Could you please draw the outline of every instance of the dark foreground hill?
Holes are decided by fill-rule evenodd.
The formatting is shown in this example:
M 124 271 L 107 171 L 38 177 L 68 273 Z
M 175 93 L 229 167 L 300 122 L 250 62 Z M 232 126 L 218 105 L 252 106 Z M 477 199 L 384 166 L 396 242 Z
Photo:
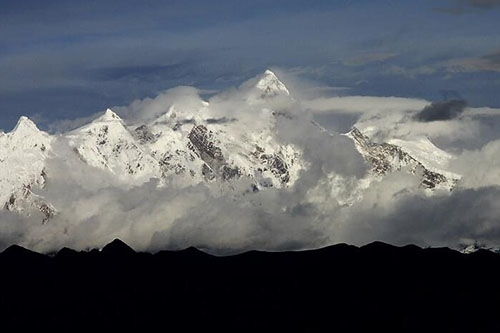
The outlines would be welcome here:
M 0 327 L 21 329 L 33 327 L 69 331 L 84 329 L 134 329 L 147 332 L 156 325 L 159 331 L 181 332 L 190 331 L 251 331 L 360 332 L 382 328 L 386 331 L 445 332 L 500 332 L 500 256 L 486 251 L 465 255 L 449 249 L 422 249 L 415 246 L 395 247 L 377 242 L 360 248 L 343 244 L 312 251 L 271 253 L 251 252 L 229 257 L 215 257 L 191 248 L 179 252 L 137 253 L 117 239 L 101 251 L 79 252 L 64 248 L 54 256 L 41 255 L 13 245 L 0 255 Z

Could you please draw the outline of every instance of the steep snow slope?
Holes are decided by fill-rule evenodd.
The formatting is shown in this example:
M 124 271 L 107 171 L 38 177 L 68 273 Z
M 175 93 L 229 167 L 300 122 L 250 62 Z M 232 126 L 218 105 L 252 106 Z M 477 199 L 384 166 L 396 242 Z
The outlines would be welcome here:
M 452 155 L 438 148 L 426 137 L 420 137 L 411 141 L 398 139 L 391 139 L 386 143 L 400 147 L 402 151 L 403 151 L 417 160 L 427 169 L 434 172 L 442 174 L 450 179 L 461 179 L 459 175 L 446 171 L 453 159 Z

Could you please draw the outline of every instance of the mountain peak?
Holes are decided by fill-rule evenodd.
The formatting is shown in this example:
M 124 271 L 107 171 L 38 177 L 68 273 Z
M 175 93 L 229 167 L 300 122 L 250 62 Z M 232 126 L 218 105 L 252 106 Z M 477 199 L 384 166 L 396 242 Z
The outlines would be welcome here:
M 277 78 L 277 77 L 274 72 L 273 73 L 270 69 L 266 69 L 264 73 L 265 76 L 272 76 L 276 78 Z
M 21 116 L 18 121 L 13 131 L 14 133 L 25 132 L 38 132 L 40 131 L 36 125 L 32 120 L 25 116 Z
M 104 114 L 95 120 L 93 121 L 96 122 L 114 122 L 118 121 L 121 122 L 122 120 L 115 112 L 108 108 L 104 113 Z
M 11 245 L 1 253 L 2 256 L 18 260 L 22 258 L 26 259 L 28 258 L 37 259 L 44 258 L 44 256 L 36 252 L 30 250 L 18 245 Z
M 268 69 L 259 77 L 255 87 L 263 92 L 263 96 L 268 97 L 272 97 L 278 95 L 290 95 L 289 91 L 285 85 L 281 82 L 274 72 Z

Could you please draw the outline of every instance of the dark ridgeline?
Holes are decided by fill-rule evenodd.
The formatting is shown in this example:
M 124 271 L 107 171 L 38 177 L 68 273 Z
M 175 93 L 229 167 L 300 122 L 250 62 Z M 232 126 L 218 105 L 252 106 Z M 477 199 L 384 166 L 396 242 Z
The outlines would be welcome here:
M 53 256 L 44 256 L 13 245 L 0 255 L 0 328 L 49 328 L 68 331 L 84 329 L 133 329 L 145 331 L 157 325 L 163 331 L 181 332 L 190 331 L 247 331 L 362 332 L 381 328 L 385 331 L 414 332 L 500 332 L 500 255 L 485 251 L 467 255 L 448 249 L 424 249 L 414 246 L 396 247 L 376 242 L 360 248 L 342 244 L 312 251 L 271 253 L 253 251 L 230 257 L 215 257 L 192 248 L 177 252 L 166 251 L 155 254 L 137 253 L 119 240 L 115 240 L 100 251 L 78 252 L 65 248 Z

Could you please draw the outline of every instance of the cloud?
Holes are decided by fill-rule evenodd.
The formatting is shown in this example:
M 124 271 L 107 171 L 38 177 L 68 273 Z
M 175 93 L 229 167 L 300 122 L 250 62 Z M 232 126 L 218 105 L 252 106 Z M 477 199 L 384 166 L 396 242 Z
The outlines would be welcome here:
M 454 60 L 449 62 L 447 66 L 449 72 L 470 72 L 483 71 L 500 72 L 500 50 L 480 57 L 474 58 L 469 58 Z
M 205 2 L 197 0 L 189 6 L 182 2 L 152 3 L 145 7 L 129 0 L 117 4 L 96 2 L 68 5 L 61 1 L 45 4 L 32 0 L 25 0 L 22 5 L 14 1 L 3 1 L 0 16 L 0 41 L 2 52 L 0 56 L 0 90 L 1 128 L 12 127 L 19 116 L 41 113 L 44 119 L 54 120 L 83 117 L 113 105 L 128 105 L 132 100 L 155 96 L 160 92 L 179 85 L 195 86 L 201 89 L 220 90 L 237 84 L 267 67 L 274 65 L 293 69 L 305 77 L 321 80 L 321 86 L 350 87 L 349 94 L 414 96 L 428 99 L 435 98 L 435 91 L 451 84 L 456 89 L 468 93 L 467 100 L 474 105 L 500 105 L 497 80 L 489 80 L 489 89 L 483 89 L 484 78 L 473 74 L 449 78 L 450 73 L 435 65 L 436 61 L 446 61 L 458 56 L 474 57 L 496 43 L 495 34 L 488 33 L 496 23 L 493 17 L 483 17 L 472 26 L 450 17 L 437 19 L 429 14 L 427 8 L 410 3 L 387 6 L 371 2 L 358 3 L 350 1 L 344 3 L 321 1 L 312 6 L 296 1 L 285 6 L 280 1 L 238 4 L 225 0 L 220 3 L 217 11 L 211 11 Z M 425 76 L 425 85 L 413 79 Z M 346 91 L 333 91 L 332 95 L 345 95 Z M 409 15 L 416 18 L 410 22 L 405 19 Z M 371 22 L 363 25 L 358 22 Z
M 330 113 L 334 112 L 345 113 L 362 113 L 397 112 L 404 110 L 417 110 L 422 108 L 430 102 L 421 99 L 394 97 L 360 96 L 344 96 L 342 97 L 331 97 L 327 98 L 323 97 L 307 100 L 302 102 L 303 105 L 314 113 Z
M 343 61 L 344 64 L 348 66 L 361 66 L 372 63 L 377 62 L 382 62 L 389 59 L 396 57 L 398 54 L 389 52 L 383 52 L 379 53 L 367 53 L 355 56 Z
M 476 189 L 478 188 L 490 186 L 500 186 L 500 140 L 495 140 L 489 142 L 479 149 L 475 150 L 466 150 L 459 154 L 451 167 L 457 173 L 464 175 L 462 182 L 463 186 Z
M 466 107 L 468 103 L 464 100 L 451 100 L 447 101 L 434 102 L 424 108 L 418 113 L 414 116 L 418 121 L 427 122 L 439 120 L 447 120 L 455 118 L 462 114 Z
M 489 10 L 500 7 L 500 0 L 451 0 L 454 4 L 448 7 L 444 7 L 436 8 L 436 10 L 448 14 L 459 15 L 467 13 L 474 9 Z
M 60 119 L 49 123 L 47 127 L 50 133 L 62 133 L 67 132 L 82 126 L 90 122 L 95 119 L 102 114 L 102 111 L 93 114 L 89 116 L 81 117 L 70 119 Z M 30 117 L 35 123 L 40 124 L 37 120 Z
M 409 244 L 418 244 L 422 246 L 450 246 L 450 244 L 470 244 L 476 241 L 481 242 L 490 247 L 498 247 L 500 236 L 500 225 L 497 220 L 500 213 L 500 206 L 497 202 L 500 198 L 500 186 L 492 186 L 475 189 L 463 189 L 446 195 L 427 197 L 410 193 L 400 195 L 387 201 L 388 206 L 379 206 L 369 197 L 363 201 L 349 217 L 349 223 L 346 223 L 344 232 L 341 238 L 347 238 L 349 242 L 364 244 L 376 239 L 400 245 Z M 379 187 L 372 189 L 387 192 Z M 381 186 L 386 185 L 382 181 Z
M 186 70 L 191 65 L 187 62 L 167 65 L 147 65 L 125 66 L 102 67 L 89 70 L 89 74 L 100 80 L 150 80 L 155 77 L 164 77 L 169 76 L 173 78 L 183 78 L 186 74 Z
M 153 98 L 140 99 L 133 101 L 130 105 L 123 107 L 114 107 L 113 109 L 124 118 L 132 122 L 150 120 L 158 116 L 167 112 L 171 107 L 175 106 L 175 112 L 181 114 L 184 112 L 192 112 L 192 110 L 197 110 L 203 107 L 203 101 L 199 95 L 196 88 L 184 86 L 180 86 L 165 91 Z
M 323 97 L 302 101 L 302 105 L 312 113 L 315 119 L 320 120 L 325 127 L 335 131 L 346 132 L 354 125 L 361 129 L 374 140 L 382 142 L 395 138 L 404 140 L 408 139 L 412 140 L 416 137 L 427 137 L 440 147 L 451 152 L 458 153 L 464 150 L 474 150 L 479 149 L 489 142 L 500 138 L 500 109 L 484 107 L 480 108 L 470 107 L 465 108 L 459 117 L 453 117 L 447 120 L 424 122 L 418 121 L 416 115 L 429 108 L 435 110 L 429 100 L 390 97 L 350 96 L 341 97 Z M 446 91 L 441 93 L 454 97 L 458 95 L 456 91 Z
M 160 187 L 154 181 L 130 188 L 121 186 L 107 172 L 81 164 L 77 157 L 68 153 L 66 160 L 51 159 L 47 168 L 52 180 L 43 192 L 44 197 L 62 210 L 49 223 L 42 225 L 36 215 L 26 218 L 19 218 L 8 212 L 1 213 L 0 226 L 0 248 L 15 243 L 44 252 L 50 252 L 65 246 L 81 249 L 100 247 L 117 237 L 139 250 L 181 249 L 192 245 L 219 254 L 235 253 L 251 249 L 279 250 L 313 248 L 327 245 L 331 236 L 327 232 L 329 221 L 339 207 L 332 201 L 322 209 L 307 202 L 307 190 L 323 177 L 324 173 L 338 169 L 352 175 L 353 170 L 346 167 L 322 165 L 322 160 L 289 191 L 276 189 L 256 192 L 248 191 L 250 184 L 243 179 L 224 184 L 203 184 L 185 187 L 172 182 Z M 346 152 L 337 152 L 335 156 L 348 163 Z M 326 162 L 326 157 L 318 151 L 309 157 L 321 156 Z M 354 168 L 363 168 L 361 163 Z M 83 179 L 81 174 L 90 175 Z
M 412 68 L 406 68 L 401 66 L 395 65 L 388 67 L 387 73 L 394 75 L 398 75 L 414 79 L 415 78 L 423 75 L 428 76 L 434 74 L 438 71 L 440 66 L 434 64 L 432 65 L 427 65 L 419 66 Z
M 275 188 L 254 192 L 248 179 L 243 178 L 224 183 L 204 183 L 187 187 L 179 177 L 172 176 L 161 187 L 155 180 L 131 188 L 105 170 L 95 169 L 83 163 L 71 150 L 64 136 L 58 136 L 53 148 L 53 157 L 47 163 L 46 171 L 50 180 L 40 194 L 57 208 L 59 213 L 47 224 L 41 224 L 36 213 L 28 217 L 18 217 L 13 227 L 15 216 L 8 212 L 1 213 L 0 232 L 0 248 L 15 242 L 40 251 L 49 252 L 65 246 L 81 249 L 102 246 L 114 238 L 120 238 L 139 250 L 177 249 L 193 245 L 220 254 L 238 252 L 256 248 L 272 250 L 299 249 L 318 247 L 328 244 L 330 236 L 326 231 L 330 220 L 341 207 L 327 196 L 328 204 L 321 208 L 308 200 L 309 189 L 319 186 L 328 175 L 335 174 L 346 178 L 351 186 L 366 173 L 367 167 L 349 139 L 342 135 L 320 131 L 311 121 L 311 116 L 301 108 L 300 103 L 289 99 L 276 98 L 267 102 L 244 103 L 248 93 L 242 88 L 224 92 L 209 99 L 210 107 L 205 113 L 209 120 L 233 126 L 234 132 L 228 127 L 229 134 L 235 137 L 259 132 L 272 125 L 278 142 L 294 145 L 304 152 L 303 160 L 311 166 L 290 189 Z M 196 117 L 198 108 L 206 108 L 207 104 L 199 96 L 195 88 L 180 87 L 160 93 L 157 97 L 134 101 L 128 106 L 116 108 L 129 124 L 149 120 L 167 111 Z M 270 107 L 283 115 L 275 118 L 266 109 Z
M 471 6 L 475 7 L 484 8 L 492 8 L 500 6 L 500 0 L 463 0 L 460 2 L 465 2 Z

